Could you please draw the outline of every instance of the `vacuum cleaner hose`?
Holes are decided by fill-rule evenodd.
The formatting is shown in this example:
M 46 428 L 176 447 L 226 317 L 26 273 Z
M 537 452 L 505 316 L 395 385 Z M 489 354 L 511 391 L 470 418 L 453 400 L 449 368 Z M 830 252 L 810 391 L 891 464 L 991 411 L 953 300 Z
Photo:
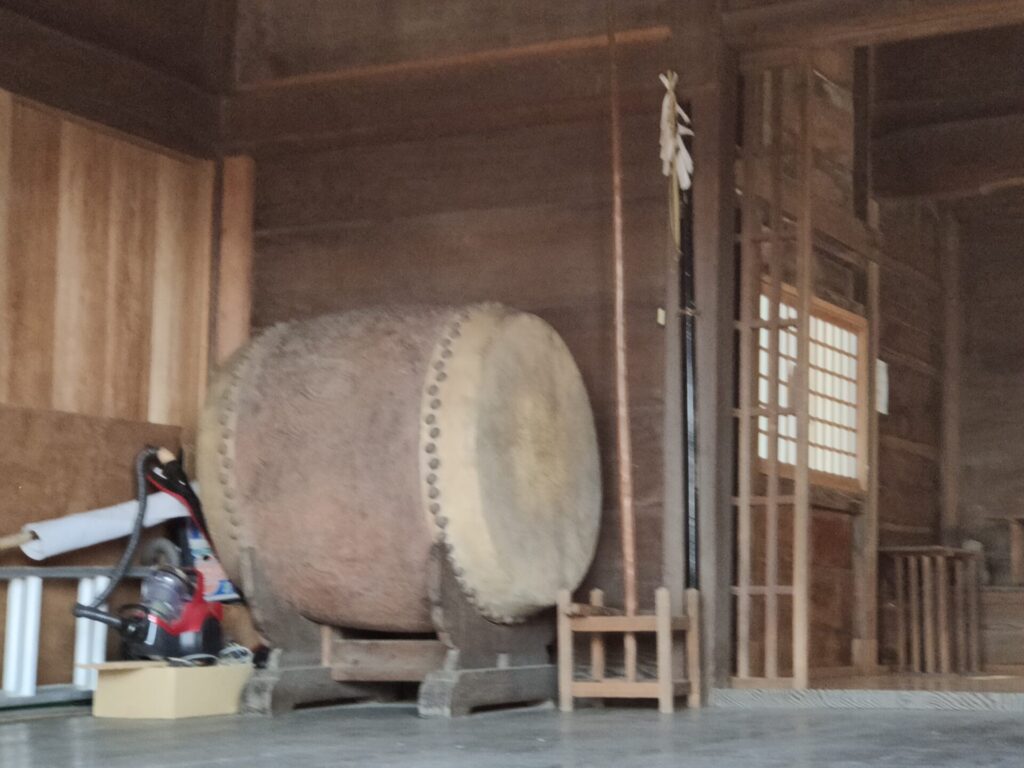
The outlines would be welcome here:
M 136 457 L 134 467 L 137 496 L 138 510 L 132 532 L 122 556 L 110 574 L 110 581 L 106 588 L 94 601 L 92 605 L 75 604 L 72 613 L 77 618 L 84 618 L 97 621 L 118 629 L 123 628 L 124 623 L 121 618 L 99 608 L 106 602 L 125 576 L 135 556 L 141 537 L 144 526 L 148 494 L 147 475 L 147 464 L 158 455 L 158 449 L 148 445 Z

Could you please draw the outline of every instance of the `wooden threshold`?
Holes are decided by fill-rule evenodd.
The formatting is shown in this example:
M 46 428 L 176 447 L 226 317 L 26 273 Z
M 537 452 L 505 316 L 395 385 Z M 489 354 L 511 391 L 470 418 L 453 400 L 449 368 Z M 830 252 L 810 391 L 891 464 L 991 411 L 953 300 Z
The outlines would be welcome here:
M 654 615 L 594 615 L 570 618 L 572 632 L 607 633 L 648 632 L 652 633 L 658 630 L 657 623 L 659 618 Z M 676 616 L 671 618 L 671 630 L 676 631 L 687 630 L 690 625 L 689 618 L 685 616 Z
M 630 681 L 623 679 L 608 679 L 600 681 L 577 681 L 572 683 L 572 696 L 580 698 L 614 698 L 641 699 L 645 698 L 656 699 L 660 697 L 660 684 L 656 681 Z M 687 681 L 677 681 L 672 684 L 673 688 L 673 695 L 677 697 L 689 694 L 691 684 Z
M 789 690 L 797 687 L 793 678 L 771 678 L 749 677 L 740 678 L 734 677 L 730 679 L 730 686 L 735 689 L 746 690 Z

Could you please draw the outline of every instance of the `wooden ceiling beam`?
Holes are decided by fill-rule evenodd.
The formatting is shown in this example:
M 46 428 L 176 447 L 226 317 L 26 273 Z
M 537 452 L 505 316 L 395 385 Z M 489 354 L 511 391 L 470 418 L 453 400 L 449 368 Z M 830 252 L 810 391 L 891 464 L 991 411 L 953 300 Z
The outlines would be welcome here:
M 82 41 L 0 6 L 0 88 L 171 148 L 192 154 L 209 155 L 217 134 L 219 105 L 217 98 L 198 87 L 125 56 Z
M 931 97 L 876 101 L 872 108 L 872 132 L 877 137 L 911 128 L 951 122 L 988 118 L 995 118 L 1018 113 L 1024 104 L 1024 87 L 1014 86 L 1009 88 L 987 87 L 981 82 L 978 87 L 951 93 L 945 97 Z
M 564 51 L 557 46 L 512 57 L 475 56 L 471 61 L 430 60 L 399 74 L 391 65 L 310 78 L 240 90 L 225 100 L 223 151 L 267 154 L 485 132 L 530 125 L 604 119 L 608 113 L 607 47 L 596 39 L 586 44 L 571 43 Z M 624 112 L 658 111 L 663 90 L 657 78 L 667 63 L 679 58 L 677 40 L 661 28 L 655 28 L 619 48 Z M 691 66 L 679 66 L 680 73 L 701 73 L 700 51 L 693 51 Z M 689 82 L 679 86 L 686 93 Z
M 253 91 L 300 86 L 359 81 L 393 79 L 442 72 L 450 70 L 498 65 L 511 65 L 532 59 L 555 58 L 609 48 L 609 38 L 606 34 L 533 43 L 528 45 L 478 51 L 454 55 L 348 67 L 329 71 L 319 71 L 281 77 L 257 80 L 239 84 L 239 91 Z M 671 29 L 665 25 L 645 28 L 622 30 L 615 34 L 617 46 L 629 46 L 666 42 L 672 35 Z
M 1024 184 L 1024 114 L 966 120 L 921 126 L 891 133 L 875 139 L 872 144 L 873 192 L 880 197 L 900 197 L 917 196 L 954 199 Z
M 790 46 L 798 43 L 805 46 L 825 46 L 839 44 L 868 45 L 1024 23 L 1024 0 L 905 0 L 901 3 L 890 0 L 790 0 L 765 6 L 728 11 L 723 14 L 723 28 L 728 44 L 742 51 Z

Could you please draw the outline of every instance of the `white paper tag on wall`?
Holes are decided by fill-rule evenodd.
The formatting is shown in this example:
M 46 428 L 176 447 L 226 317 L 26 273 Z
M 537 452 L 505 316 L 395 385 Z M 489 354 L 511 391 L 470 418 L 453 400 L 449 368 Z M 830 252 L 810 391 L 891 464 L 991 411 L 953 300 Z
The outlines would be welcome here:
M 889 415 L 889 371 L 887 363 L 880 359 L 876 359 L 876 409 L 880 414 Z

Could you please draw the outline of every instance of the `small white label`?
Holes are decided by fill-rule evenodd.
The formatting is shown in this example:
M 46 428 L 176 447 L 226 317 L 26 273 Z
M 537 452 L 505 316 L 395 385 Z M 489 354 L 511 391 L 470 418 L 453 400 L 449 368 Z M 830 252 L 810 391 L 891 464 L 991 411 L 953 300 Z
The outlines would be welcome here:
M 657 307 L 656 320 L 658 325 L 663 327 L 666 325 L 667 319 L 666 310 L 661 307 Z
M 889 415 L 889 371 L 887 363 L 880 359 L 876 359 L 876 409 L 880 414 Z

